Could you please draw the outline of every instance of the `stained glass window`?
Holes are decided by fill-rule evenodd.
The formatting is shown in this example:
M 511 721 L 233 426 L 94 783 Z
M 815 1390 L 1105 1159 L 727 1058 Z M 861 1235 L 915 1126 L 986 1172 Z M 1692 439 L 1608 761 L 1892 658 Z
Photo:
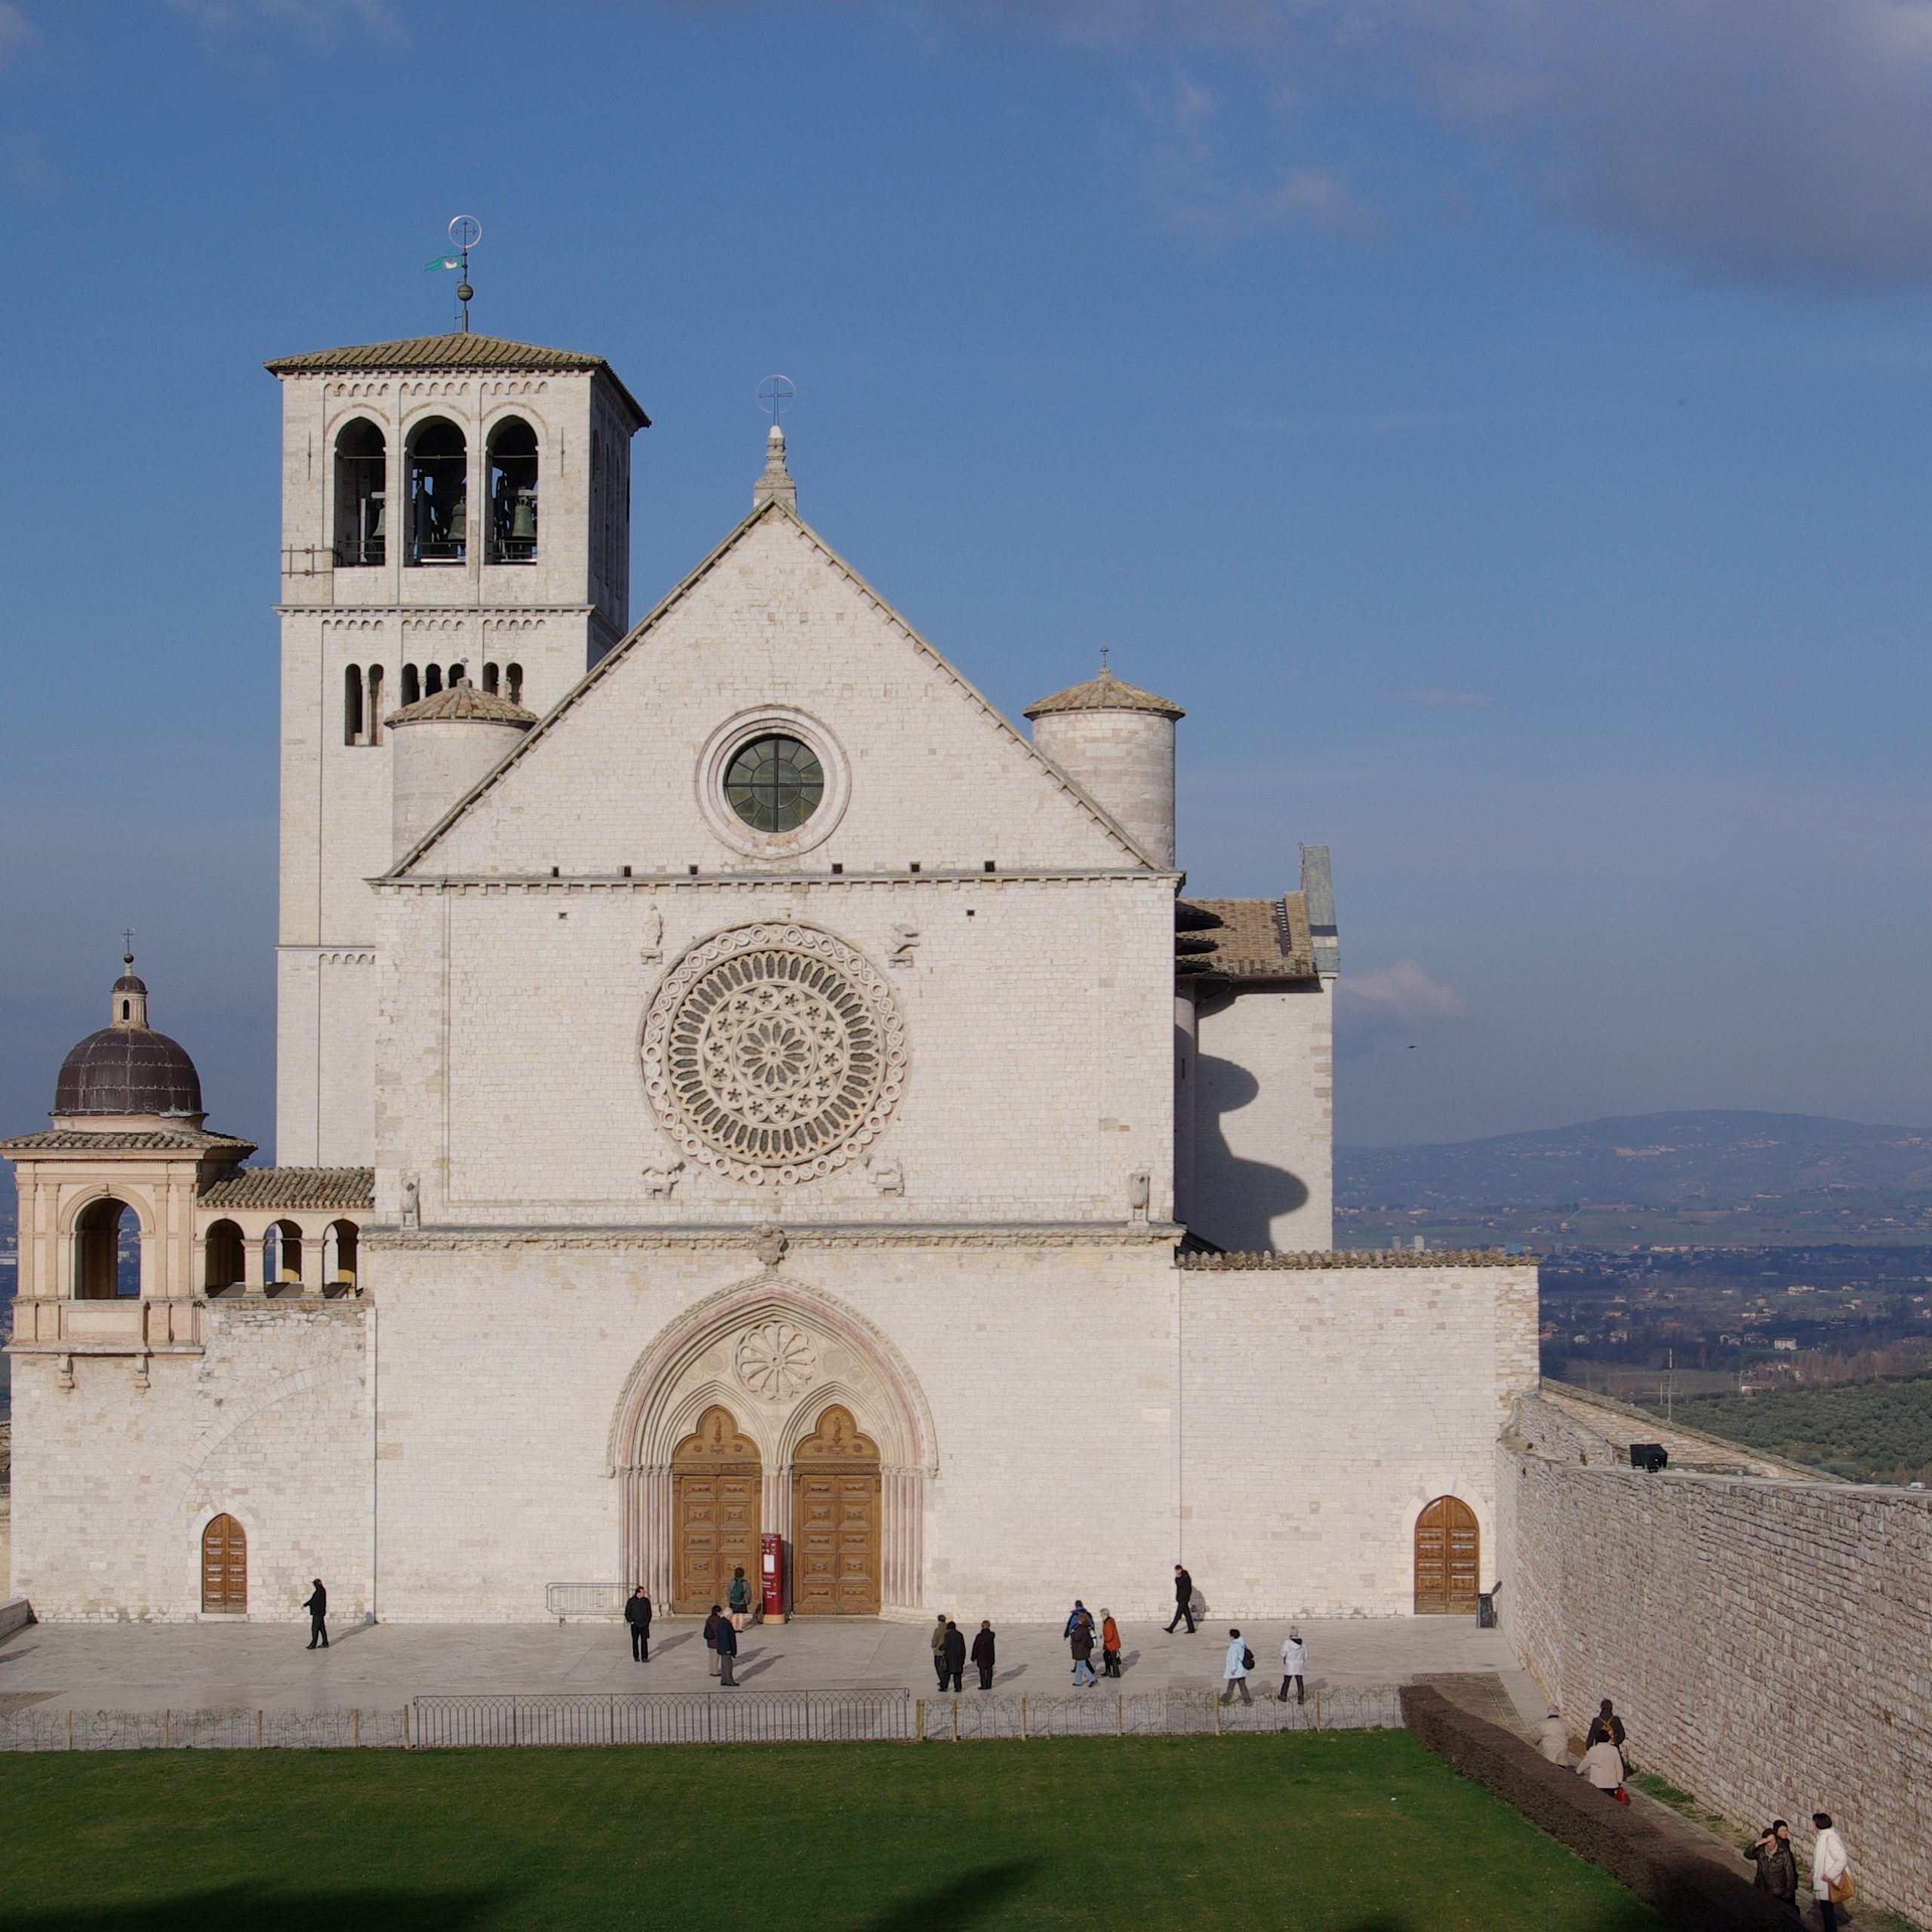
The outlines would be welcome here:
M 808 746 L 792 737 L 776 734 L 758 737 L 741 746 L 731 759 L 724 778 L 726 794 L 732 808 L 746 824 L 761 832 L 781 833 L 796 829 L 811 817 L 823 798 L 824 775 L 820 761 Z

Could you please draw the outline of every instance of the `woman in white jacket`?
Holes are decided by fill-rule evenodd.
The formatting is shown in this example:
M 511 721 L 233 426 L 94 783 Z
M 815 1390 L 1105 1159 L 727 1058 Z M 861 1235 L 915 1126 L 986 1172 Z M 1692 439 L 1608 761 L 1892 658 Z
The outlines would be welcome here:
M 1814 1814 L 1813 1822 L 1817 1832 L 1812 1850 L 1813 1888 L 1824 1932 L 1838 1932 L 1837 1905 L 1847 1901 L 1848 1857 L 1844 1843 L 1829 1814 L 1821 1811 Z

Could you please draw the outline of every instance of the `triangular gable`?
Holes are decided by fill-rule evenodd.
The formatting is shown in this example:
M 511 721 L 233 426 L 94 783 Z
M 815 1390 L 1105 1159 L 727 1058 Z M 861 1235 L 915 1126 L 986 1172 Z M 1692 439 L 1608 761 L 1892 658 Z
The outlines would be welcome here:
M 475 866 L 449 850 L 494 798 L 517 787 L 520 772 L 543 760 L 547 748 L 569 731 L 574 718 L 674 623 L 734 556 L 768 525 L 786 528 L 801 538 L 826 567 L 848 583 L 863 602 L 961 696 L 1014 754 L 1064 802 L 1070 818 L 1088 829 L 1088 853 L 1079 863 L 1103 869 L 1155 866 L 1155 862 L 1103 807 L 1018 731 L 954 666 L 787 505 L 775 500 L 755 507 L 688 577 L 678 584 L 589 671 L 528 734 L 395 866 L 389 876 L 407 876 L 440 847 L 458 872 L 497 870 L 496 866 Z

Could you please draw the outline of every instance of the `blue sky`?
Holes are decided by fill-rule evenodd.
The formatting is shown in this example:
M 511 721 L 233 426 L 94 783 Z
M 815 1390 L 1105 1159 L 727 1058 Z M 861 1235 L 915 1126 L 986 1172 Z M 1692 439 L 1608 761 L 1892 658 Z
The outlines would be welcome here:
M 1112 654 L 1115 669 L 1183 703 L 1181 857 L 1201 894 L 1280 891 L 1305 840 L 1333 847 L 1347 978 L 1340 1128 L 1361 1141 L 1456 1138 L 1625 1112 L 1729 1105 L 1928 1123 L 1926 494 L 1932 221 L 1932 7 L 1924 0 L 1637 0 L 1612 11 L 1537 0 L 1196 0 L 1196 5 L 380 5 L 378 0 L 24 0 L 0 6 L 0 315 L 13 460 L 1 466 L 0 1127 L 36 1125 L 64 1046 L 102 1020 L 121 927 L 133 924 L 160 1023 L 195 1053 L 217 1124 L 269 1137 L 275 730 L 275 354 L 445 327 L 454 278 L 421 272 L 454 212 L 478 214 L 477 327 L 608 355 L 657 421 L 637 447 L 633 591 L 641 612 L 736 520 L 760 460 L 758 379 L 782 368 L 801 391 L 789 425 L 804 513 L 1011 715 Z

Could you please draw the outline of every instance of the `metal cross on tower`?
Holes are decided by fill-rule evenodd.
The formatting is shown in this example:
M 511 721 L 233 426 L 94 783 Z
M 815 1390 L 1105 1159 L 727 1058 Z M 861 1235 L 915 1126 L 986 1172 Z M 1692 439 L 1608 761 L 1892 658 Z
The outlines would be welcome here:
M 774 426 L 780 426 L 780 419 L 795 399 L 796 387 L 788 377 L 775 374 L 764 379 L 758 386 L 756 393 L 759 407 L 771 419 Z

